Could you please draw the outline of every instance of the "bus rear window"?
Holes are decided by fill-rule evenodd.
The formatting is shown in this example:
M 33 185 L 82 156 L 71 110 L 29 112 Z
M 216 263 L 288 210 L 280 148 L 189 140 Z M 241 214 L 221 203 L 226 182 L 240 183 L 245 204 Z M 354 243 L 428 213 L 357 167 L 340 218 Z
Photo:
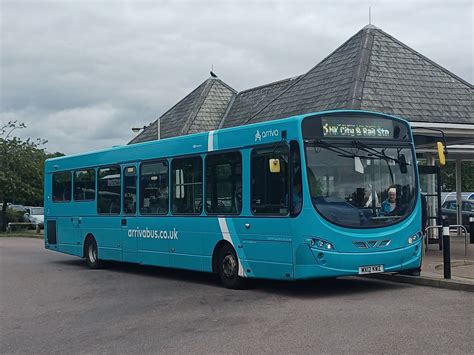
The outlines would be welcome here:
M 67 202 L 71 201 L 71 172 L 62 172 L 60 173 L 54 173 L 52 181 L 53 202 Z
M 97 209 L 99 214 L 120 214 L 121 186 L 121 174 L 119 166 L 114 166 L 112 167 L 100 168 L 98 171 L 98 190 Z
M 87 169 L 85 170 L 81 170 L 75 171 L 74 180 L 74 201 L 80 201 L 95 200 L 95 169 Z

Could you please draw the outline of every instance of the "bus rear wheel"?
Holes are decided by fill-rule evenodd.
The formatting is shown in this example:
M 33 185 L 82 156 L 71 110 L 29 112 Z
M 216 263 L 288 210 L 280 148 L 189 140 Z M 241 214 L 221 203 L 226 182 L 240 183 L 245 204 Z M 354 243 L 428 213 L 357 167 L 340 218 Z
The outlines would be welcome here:
M 242 289 L 246 287 L 246 283 L 244 279 L 238 275 L 239 265 L 239 261 L 236 254 L 235 250 L 229 244 L 225 244 L 219 251 L 218 266 L 218 271 L 221 281 L 226 288 L 233 289 Z
M 93 269 L 97 269 L 101 267 L 101 263 L 98 257 L 98 250 L 96 241 L 93 237 L 89 237 L 86 241 L 85 252 L 85 256 L 86 262 L 89 268 Z

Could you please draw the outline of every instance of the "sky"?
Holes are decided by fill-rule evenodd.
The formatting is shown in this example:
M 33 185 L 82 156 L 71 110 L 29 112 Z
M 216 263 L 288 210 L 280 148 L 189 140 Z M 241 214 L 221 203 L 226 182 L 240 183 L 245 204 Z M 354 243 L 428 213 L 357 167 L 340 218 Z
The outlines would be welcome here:
M 46 149 L 51 152 L 78 153 L 125 144 L 134 137 L 131 127 L 141 127 L 153 121 L 209 77 L 210 68 L 225 82 L 238 91 L 305 73 L 369 22 L 369 5 L 373 24 L 470 83 L 474 82 L 473 55 L 473 2 L 468 0 L 399 1 L 343 1 L 250 1 L 246 0 L 230 1 L 158 1 L 44 1 L 0 0 L 0 123 L 17 120 L 26 124 L 27 128 L 17 132 L 18 136 L 47 139 Z

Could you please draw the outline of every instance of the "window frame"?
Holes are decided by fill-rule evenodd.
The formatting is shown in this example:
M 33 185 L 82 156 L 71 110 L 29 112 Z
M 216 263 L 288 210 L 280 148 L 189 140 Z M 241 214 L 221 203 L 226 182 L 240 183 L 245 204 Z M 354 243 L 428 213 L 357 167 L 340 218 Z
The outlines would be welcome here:
M 203 159 L 203 154 L 194 154 L 192 155 L 187 155 L 179 157 L 174 157 L 170 159 L 169 180 L 170 178 L 169 193 L 169 214 L 172 216 L 206 216 L 205 211 L 204 205 L 205 201 L 204 199 L 205 179 L 205 168 L 204 163 L 205 159 Z M 201 182 L 201 197 L 202 205 L 200 213 L 175 213 L 173 210 L 173 204 L 175 192 L 175 183 L 173 177 L 173 170 L 174 172 L 173 163 L 177 160 L 192 159 L 195 158 L 199 158 L 201 162 L 201 173 L 202 177 Z
M 289 180 L 289 211 L 290 217 L 294 218 L 301 214 L 303 207 L 304 202 L 303 183 L 303 162 L 300 144 L 298 140 L 291 140 L 289 143 L 289 172 L 290 176 L 288 180 Z M 299 162 L 301 185 L 301 205 L 298 211 L 294 214 L 293 207 L 293 190 L 295 181 L 294 180 L 295 174 L 293 161 L 294 157 L 292 152 L 297 151 L 299 156 Z M 291 148 L 295 145 L 295 149 Z
M 203 167 L 203 212 L 208 216 L 238 216 L 242 215 L 244 199 L 244 193 L 243 195 L 244 185 L 244 164 L 242 152 L 239 150 L 225 150 L 221 151 L 214 151 L 205 155 L 205 159 L 203 161 L 204 166 Z M 207 165 L 206 165 L 208 157 L 213 156 L 220 155 L 231 154 L 234 153 L 238 153 L 240 160 L 241 167 L 242 171 L 241 176 L 241 186 L 242 192 L 241 203 L 241 207 L 239 212 L 231 213 L 209 213 L 207 210 L 207 180 L 206 176 L 207 172 Z
M 91 202 L 96 200 L 97 196 L 97 169 L 94 167 L 87 167 L 85 168 L 79 168 L 72 171 L 72 175 L 73 179 L 72 184 L 72 192 L 73 190 L 72 197 L 72 201 L 81 203 L 82 202 Z M 79 200 L 75 198 L 75 190 L 76 172 L 83 171 L 85 170 L 93 170 L 94 172 L 94 198 L 92 199 L 87 199 Z
M 98 215 L 105 216 L 118 216 L 122 215 L 122 185 L 123 187 L 122 178 L 122 168 L 120 164 L 112 164 L 110 165 L 106 165 L 97 167 L 96 174 L 96 188 L 97 186 L 96 193 L 96 211 Z M 119 212 L 117 213 L 105 213 L 99 212 L 99 207 L 100 185 L 100 179 L 99 175 L 101 169 L 111 168 L 115 168 L 116 167 L 120 173 L 120 191 L 119 195 L 120 197 L 120 201 Z
M 252 156 L 254 151 L 257 150 L 269 149 L 273 148 L 277 149 L 278 145 L 283 146 L 287 149 L 288 157 L 288 162 L 290 162 L 290 147 L 289 142 L 285 140 L 286 141 L 279 141 L 274 143 L 264 144 L 252 147 L 249 153 L 249 171 L 248 182 L 250 186 L 249 203 L 249 209 L 252 217 L 263 218 L 291 218 L 290 209 L 291 209 L 289 204 L 290 198 L 288 198 L 288 210 L 286 214 L 262 213 L 254 213 L 252 206 L 252 199 L 254 190 L 252 181 L 253 175 L 253 171 Z M 289 186 L 290 181 L 291 177 L 288 176 L 286 186 L 287 184 L 288 193 L 290 193 Z M 288 170 L 291 168 L 288 166 Z M 287 173 L 289 176 L 289 171 Z M 284 145 L 281 143 L 284 142 Z
M 137 193 L 138 199 L 137 210 L 139 215 L 144 217 L 153 216 L 165 216 L 170 214 L 170 200 L 171 202 L 170 195 L 170 167 L 171 165 L 168 158 L 161 158 L 157 159 L 148 160 L 140 162 L 137 176 L 138 184 L 138 188 Z M 161 162 L 166 163 L 168 170 L 168 176 L 167 180 L 168 186 L 167 207 L 167 211 L 164 213 L 142 213 L 142 183 L 141 184 L 142 169 L 143 165 L 157 163 Z
M 54 172 L 52 173 L 51 188 L 51 199 L 53 203 L 69 203 L 73 201 L 73 175 L 71 170 L 66 170 L 68 171 L 60 171 Z M 54 200 L 54 176 L 58 174 L 69 174 L 70 178 L 70 188 L 71 186 L 70 192 L 70 196 L 69 200 Z
M 121 180 L 122 184 L 121 189 L 121 214 L 128 217 L 132 217 L 137 215 L 138 209 L 138 205 L 139 191 L 138 181 L 139 177 L 136 165 L 132 164 L 133 165 L 124 165 L 122 171 Z M 125 184 L 125 179 L 126 169 L 130 169 L 128 168 L 134 168 L 135 172 L 135 195 L 137 200 L 135 204 L 135 212 L 131 213 L 129 213 L 125 212 L 125 197 L 124 199 L 126 185 Z

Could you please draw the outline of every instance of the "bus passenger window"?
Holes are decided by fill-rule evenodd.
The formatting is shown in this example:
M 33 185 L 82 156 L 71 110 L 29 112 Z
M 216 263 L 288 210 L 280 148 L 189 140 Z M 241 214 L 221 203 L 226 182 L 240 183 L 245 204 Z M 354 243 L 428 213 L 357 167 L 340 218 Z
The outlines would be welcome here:
M 74 201 L 80 201 L 95 200 L 95 169 L 88 169 L 84 170 L 75 171 L 74 176 Z
M 240 152 L 233 152 L 229 153 L 208 155 L 206 159 L 206 212 L 209 214 L 240 214 L 242 206 L 242 158 Z
M 124 168 L 124 178 L 123 201 L 123 210 L 124 214 L 136 214 L 137 197 L 136 193 L 137 179 L 136 168 L 132 166 Z
M 254 214 L 279 215 L 288 215 L 288 202 L 289 198 L 288 189 L 288 159 L 289 161 L 288 146 L 283 146 L 258 149 L 253 150 L 251 156 L 251 209 Z M 280 166 L 279 172 L 271 172 L 269 164 L 271 159 L 278 159 Z
M 71 201 L 71 172 L 62 172 L 60 173 L 54 173 L 53 175 L 52 198 L 53 202 L 67 202 Z
M 168 174 L 168 161 L 161 161 L 157 162 L 142 163 L 141 167 L 140 176 L 140 210 L 141 214 L 168 214 L 168 204 L 169 196 L 168 183 L 169 179 Z
M 120 214 L 121 186 L 121 174 L 119 166 L 112 166 L 114 167 L 100 168 L 98 171 L 98 190 L 97 209 L 99 214 Z
M 172 162 L 172 176 L 173 190 L 172 210 L 173 214 L 201 214 L 202 210 L 202 179 L 203 175 L 202 168 L 202 158 L 199 156 L 187 158 L 175 159 Z

